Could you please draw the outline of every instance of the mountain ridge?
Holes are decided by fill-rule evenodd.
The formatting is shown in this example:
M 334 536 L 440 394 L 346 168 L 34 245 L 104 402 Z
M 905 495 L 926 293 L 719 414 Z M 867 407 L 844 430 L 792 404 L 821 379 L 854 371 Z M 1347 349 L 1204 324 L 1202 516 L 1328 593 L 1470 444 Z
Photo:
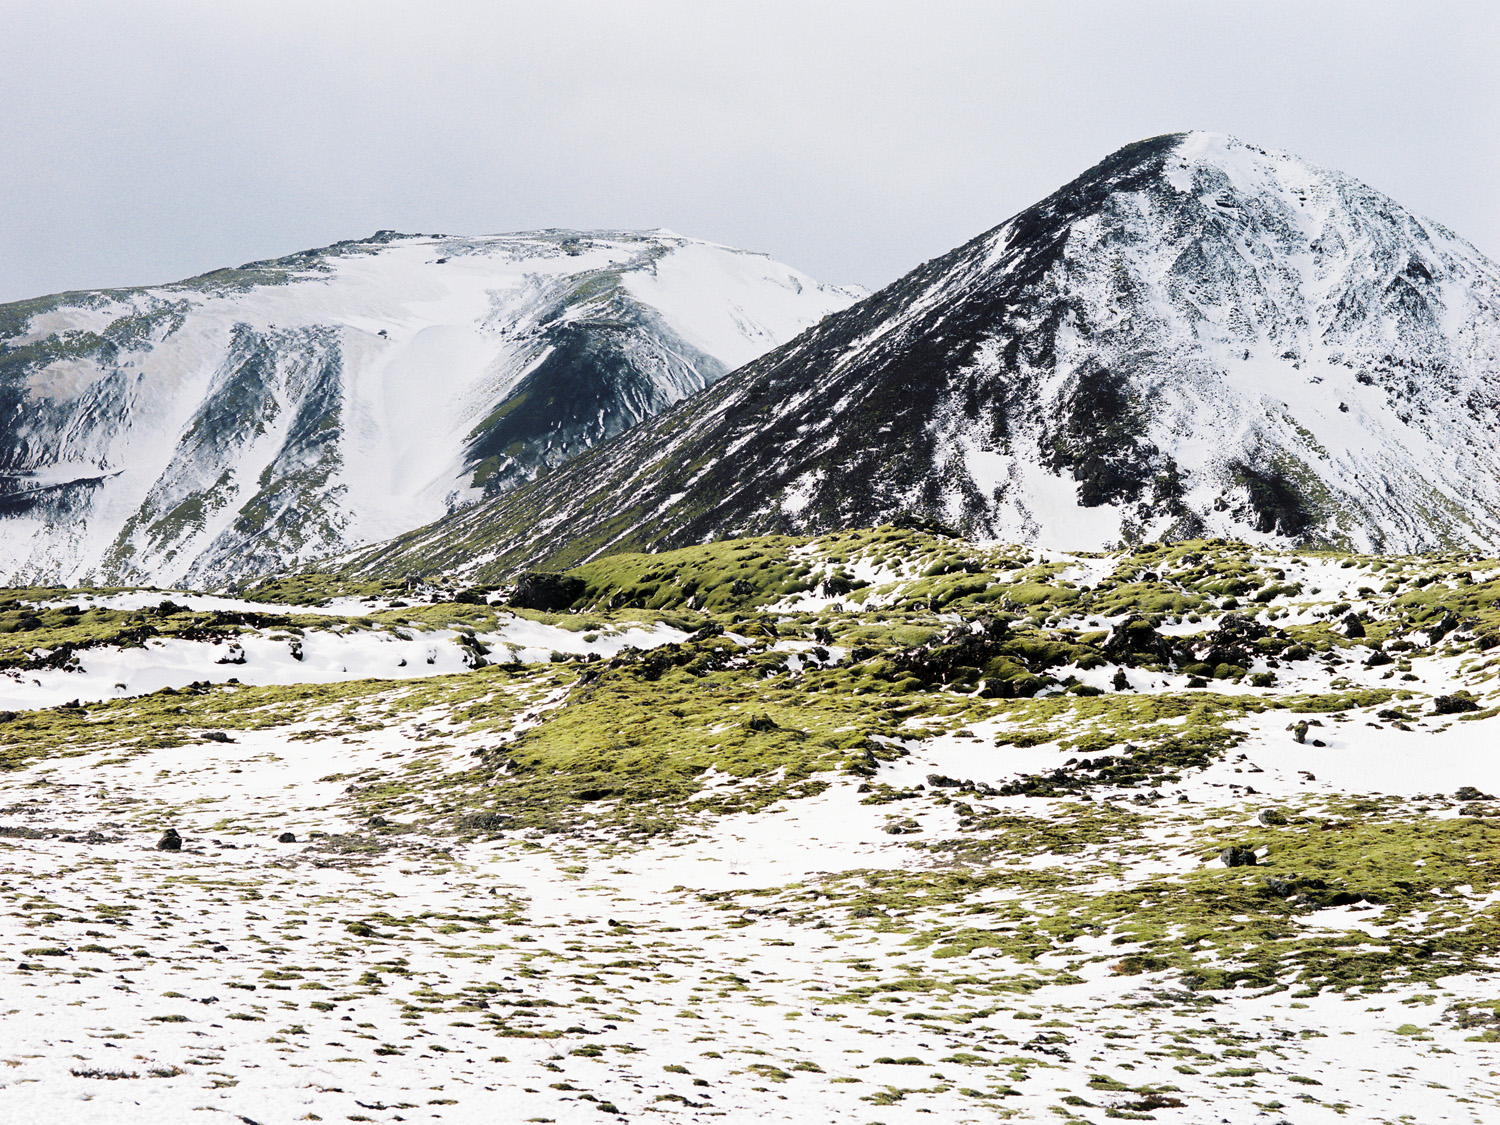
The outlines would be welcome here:
M 404 235 L 391 232 L 209 273 L 171 285 L 62 294 L 0 308 L 0 518 L 7 526 L 0 570 L 11 581 L 183 582 L 214 586 L 389 536 L 520 483 L 666 406 L 855 298 L 856 291 L 821 284 L 769 258 L 666 232 L 549 231 L 479 237 Z
M 1034 206 L 932 261 L 540 484 L 471 509 L 352 560 L 358 569 L 460 567 L 489 578 L 528 565 L 576 562 L 604 550 L 669 548 L 723 535 L 820 532 L 904 516 L 946 522 L 979 539 L 1012 539 L 1086 550 L 1147 539 L 1206 535 L 1396 551 L 1499 544 L 1500 269 L 1455 235 L 1344 175 L 1214 133 L 1169 134 L 1126 146 Z

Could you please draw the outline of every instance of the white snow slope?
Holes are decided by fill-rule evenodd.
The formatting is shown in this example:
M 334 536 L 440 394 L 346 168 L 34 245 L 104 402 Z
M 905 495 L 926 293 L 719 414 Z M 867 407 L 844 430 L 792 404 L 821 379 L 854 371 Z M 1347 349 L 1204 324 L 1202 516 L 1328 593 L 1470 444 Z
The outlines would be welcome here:
M 855 290 L 825 286 L 770 258 L 658 231 L 640 233 L 549 231 L 478 238 L 381 234 L 165 286 L 68 294 L 0 307 L 0 581 L 212 585 L 398 534 L 545 469 L 702 387 L 858 298 Z

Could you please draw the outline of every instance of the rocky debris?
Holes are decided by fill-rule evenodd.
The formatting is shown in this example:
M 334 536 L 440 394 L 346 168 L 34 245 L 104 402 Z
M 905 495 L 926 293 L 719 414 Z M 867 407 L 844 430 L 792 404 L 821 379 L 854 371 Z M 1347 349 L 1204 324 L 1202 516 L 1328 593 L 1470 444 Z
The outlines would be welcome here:
M 202 732 L 202 736 L 205 741 L 228 744 L 236 741 L 224 731 L 213 730 Z
M 482 811 L 467 814 L 461 817 L 458 823 L 461 830 L 481 832 L 499 832 L 513 827 L 516 823 L 516 818 L 509 814 L 492 811 Z M 391 823 L 384 818 L 377 816 L 368 821 L 370 827 L 384 827 Z
M 929 685 L 968 684 L 982 676 L 984 680 L 982 695 L 989 697 L 1023 697 L 1033 695 L 1050 681 L 1037 674 L 1038 670 L 1066 660 L 1059 646 L 1031 643 L 1029 638 L 1012 637 L 1005 621 L 987 616 L 968 621 L 961 621 L 934 639 L 893 653 L 890 657 L 890 671 L 896 678 L 911 676 Z
M 1449 715 L 1481 711 L 1481 705 L 1467 691 L 1460 691 L 1450 695 L 1440 695 L 1433 698 L 1433 715 Z
M 285 831 L 278 835 L 277 842 L 282 843 L 296 843 L 297 841 L 295 834 L 289 831 Z
M 1126 663 L 1138 663 L 1143 659 L 1166 664 L 1173 659 L 1172 643 L 1157 631 L 1151 619 L 1139 614 L 1130 614 L 1113 627 L 1102 648 L 1103 654 L 1110 660 Z
M 1495 801 L 1495 796 L 1483 792 L 1472 786 L 1463 786 L 1453 794 L 1454 799 L 1460 801 Z
M 0 825 L 0 838 L 35 839 L 47 839 L 56 833 L 36 829 L 28 826 L 6 826 Z
M 922 831 L 920 824 L 913 819 L 908 818 L 889 823 L 883 828 L 886 834 L 895 835 L 916 834 Z
M 1288 823 L 1288 816 L 1283 810 L 1276 808 L 1268 808 L 1261 811 L 1257 817 L 1259 823 L 1266 826 L 1282 826 Z
M 942 774 L 932 773 L 926 776 L 927 784 L 935 788 L 958 788 L 962 787 L 964 783 L 960 780 Z
M 1262 653 L 1256 643 L 1274 635 L 1272 630 L 1254 619 L 1227 612 L 1220 619 L 1214 631 L 1193 648 L 1196 661 L 1212 668 L 1225 665 L 1247 669 Z
M 183 842 L 176 828 L 167 828 L 155 846 L 156 850 L 167 851 L 181 851 Z
M 569 608 L 586 591 L 586 583 L 581 579 L 570 575 L 532 571 L 521 575 L 507 602 L 511 607 L 536 610 L 542 612 L 560 612 Z
M 89 844 L 98 844 L 119 842 L 120 837 L 107 836 L 96 830 L 91 830 L 81 835 L 67 834 L 60 837 L 63 842 Z
M 1227 867 L 1250 866 L 1257 866 L 1257 857 L 1254 850 L 1237 846 L 1229 846 L 1220 851 L 1218 858 Z
M 1366 636 L 1364 624 L 1359 615 L 1351 612 L 1343 619 L 1342 624 L 1345 637 L 1352 639 L 1360 639 Z
M 1130 690 L 1130 684 L 1127 676 L 1123 669 L 1117 669 L 1111 681 L 1112 688 L 1117 691 L 1123 691 Z
M 1450 611 L 1445 611 L 1438 621 L 1426 627 L 1429 645 L 1435 645 L 1452 631 L 1460 626 L 1460 620 Z
M 214 662 L 218 665 L 240 665 L 245 664 L 247 659 L 244 648 L 237 642 L 231 642 L 225 655 Z
M 372 827 L 385 827 L 389 826 L 391 822 L 386 818 L 377 814 L 371 816 L 367 822 L 367 826 Z
M 1294 741 L 1300 744 L 1305 744 L 1307 740 L 1307 735 L 1309 728 L 1309 723 L 1305 720 L 1301 720 L 1289 728 L 1293 731 L 1293 735 Z

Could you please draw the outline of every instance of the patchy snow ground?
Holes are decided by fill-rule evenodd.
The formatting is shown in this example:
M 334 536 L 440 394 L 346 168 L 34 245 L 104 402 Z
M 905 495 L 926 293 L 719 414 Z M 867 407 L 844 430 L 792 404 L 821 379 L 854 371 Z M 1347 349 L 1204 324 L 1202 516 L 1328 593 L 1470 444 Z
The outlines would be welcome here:
M 466 696 L 510 717 L 476 727 L 440 689 L 469 682 L 455 634 L 307 630 L 298 662 L 284 639 L 243 635 L 244 665 L 212 665 L 213 645 L 182 641 L 80 653 L 85 670 L 0 679 L 0 706 L 22 711 L 66 699 L 104 699 L 233 674 L 224 705 L 262 685 L 383 680 L 212 740 L 173 746 L 65 746 L 0 776 L 0 1122 L 147 1123 L 207 1111 L 230 1121 L 594 1122 L 622 1118 L 870 1123 L 1149 1119 L 1174 1123 L 1489 1122 L 1500 1116 L 1498 1048 L 1453 1013 L 1494 1002 L 1498 965 L 1379 989 L 1195 988 L 1176 970 L 1126 965 L 1142 947 L 1127 930 L 1083 931 L 1023 956 L 1028 935 L 1111 892 L 1169 891 L 1206 872 L 1237 880 L 1216 849 L 1244 838 L 1267 808 L 1283 809 L 1313 834 L 1350 830 L 1366 798 L 1436 825 L 1462 818 L 1460 787 L 1500 793 L 1494 722 L 1414 713 L 1406 731 L 1367 708 L 1319 714 L 1305 745 L 1292 741 L 1286 711 L 1249 712 L 1234 722 L 1243 743 L 1156 793 L 1096 786 L 1084 798 L 1000 795 L 1008 780 L 1048 772 L 1074 754 L 1061 740 L 1010 746 L 1008 715 L 907 731 L 870 779 L 831 773 L 823 791 L 751 811 L 689 819 L 677 831 L 644 839 L 595 830 L 460 832 L 454 804 L 479 754 L 547 719 L 573 684 L 549 653 L 609 653 L 684 639 L 666 626 L 585 634 L 509 617 L 484 639 L 539 665 Z M 1361 900 L 1293 913 L 1293 925 L 1349 955 L 1422 940 L 1421 926 L 1449 911 L 1453 927 L 1492 925 L 1500 894 L 1458 885 L 1416 914 Z M 1381 683 L 1352 645 L 1353 660 L 1282 663 L 1280 692 Z M 1415 689 L 1425 696 L 1481 684 L 1459 656 L 1412 656 Z M 1133 692 L 1185 692 L 1185 676 L 1129 669 Z M 713 769 L 700 777 L 705 800 L 744 782 Z M 401 812 L 372 815 L 372 793 L 405 791 Z M 771 647 L 805 670 L 813 645 L 788 640 Z M 1085 833 L 1094 812 L 1127 826 L 1126 835 Z M 1275 848 L 1258 850 L 1257 878 L 1282 872 Z M 154 846 L 169 824 L 185 841 L 178 853 Z M 965 825 L 988 816 L 1015 828 L 977 834 Z M 947 891 L 997 871 L 1007 877 L 963 894 Z M 1346 570 L 1316 580 L 1358 586 Z
M 472 657 L 454 629 L 337 632 L 316 630 L 292 638 L 285 629 L 272 628 L 256 633 L 241 633 L 234 643 L 155 638 L 138 647 L 103 646 L 79 651 L 77 670 L 51 669 L 26 670 L 0 669 L 0 709 L 29 709 L 136 696 L 196 682 L 267 684 L 328 683 L 373 678 L 402 680 L 459 673 L 471 666 Z M 682 640 L 687 634 L 665 625 L 581 633 L 511 615 L 502 618 L 499 628 L 475 634 L 496 659 L 546 664 L 554 652 L 610 657 L 627 647 L 644 649 Z M 261 612 L 306 612 L 292 607 L 271 607 L 210 597 L 176 598 L 191 609 L 250 609 Z M 106 608 L 139 609 L 136 595 L 100 600 Z

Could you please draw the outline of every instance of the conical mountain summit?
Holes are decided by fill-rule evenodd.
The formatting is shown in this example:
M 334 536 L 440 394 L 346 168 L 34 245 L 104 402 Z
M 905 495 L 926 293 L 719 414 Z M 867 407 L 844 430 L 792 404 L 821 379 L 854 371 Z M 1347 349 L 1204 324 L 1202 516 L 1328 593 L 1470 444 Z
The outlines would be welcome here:
M 905 517 L 944 523 L 967 535 L 1089 550 L 1144 540 L 1213 536 L 1403 553 L 1449 547 L 1500 548 L 1500 269 L 1465 241 L 1350 177 L 1222 135 L 1193 131 L 1129 144 L 1036 205 L 839 313 L 728 377 L 524 489 L 468 509 L 359 558 L 366 570 L 454 568 L 497 577 L 528 565 L 569 563 L 606 550 L 667 548 L 728 535 L 779 532 L 813 533 Z

